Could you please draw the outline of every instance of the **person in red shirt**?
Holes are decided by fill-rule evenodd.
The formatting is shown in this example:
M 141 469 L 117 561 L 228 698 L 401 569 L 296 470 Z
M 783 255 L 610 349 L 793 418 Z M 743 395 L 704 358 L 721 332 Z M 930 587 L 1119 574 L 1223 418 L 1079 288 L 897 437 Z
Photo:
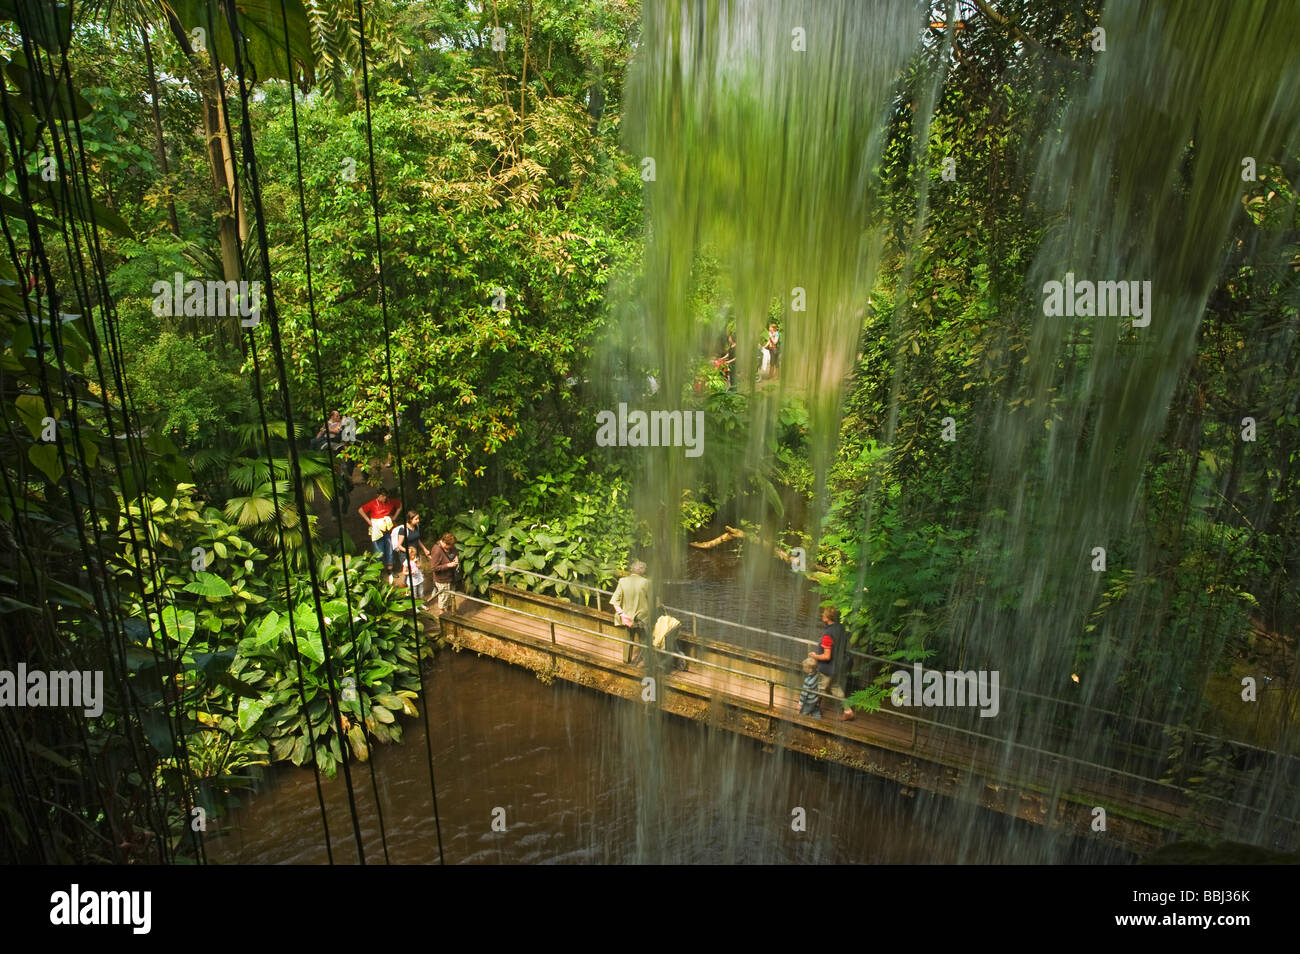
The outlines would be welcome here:
M 832 659 L 833 648 L 836 641 L 846 639 L 848 634 L 840 621 L 839 609 L 833 607 L 828 607 L 823 610 L 821 618 L 824 628 L 817 650 L 809 651 L 808 658 L 817 661 L 818 680 L 817 691 L 825 694 L 830 688 L 834 671 Z M 838 685 L 830 691 L 833 696 L 842 699 L 845 691 Z M 853 718 L 853 710 L 845 706 L 841 717 L 844 721 Z
M 393 528 L 395 515 L 401 510 L 401 501 L 389 496 L 387 491 L 381 489 L 375 498 L 357 509 L 369 528 L 373 546 L 376 553 L 382 558 L 386 573 L 392 573 L 393 559 L 390 540 L 390 533 Z

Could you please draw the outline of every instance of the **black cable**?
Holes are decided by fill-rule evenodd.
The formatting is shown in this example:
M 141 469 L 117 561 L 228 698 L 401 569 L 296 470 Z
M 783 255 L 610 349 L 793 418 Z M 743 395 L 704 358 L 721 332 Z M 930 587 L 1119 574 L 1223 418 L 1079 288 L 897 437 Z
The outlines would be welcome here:
M 323 420 L 328 413 L 324 382 L 314 295 L 308 214 L 306 206 L 295 85 L 292 78 L 294 72 L 285 2 L 280 0 L 293 131 L 296 179 L 299 209 L 301 217 L 309 315 L 319 403 Z M 353 651 L 353 670 L 359 678 L 361 664 L 359 640 L 356 630 L 347 556 L 344 552 L 343 505 L 336 491 L 333 508 L 340 548 L 340 561 L 348 621 L 348 629 Z M 379 830 L 385 863 L 390 864 L 385 824 L 376 775 L 377 750 L 371 747 L 368 762 L 373 793 L 377 810 Z M 332 481 L 337 474 L 337 454 L 332 441 L 326 440 Z M 346 739 L 341 739 L 341 752 L 346 755 L 343 745 Z M 416 667 L 420 663 L 417 654 Z
M 253 326 L 248 329 L 248 343 L 252 353 L 254 372 L 254 389 L 266 451 L 267 471 L 278 535 L 278 542 L 285 581 L 285 596 L 290 637 L 294 650 L 294 666 L 311 758 L 318 801 L 324 833 L 328 863 L 334 863 L 326 809 L 320 777 L 319 759 L 305 690 L 296 624 L 292 610 L 294 598 L 292 579 L 285 542 L 285 530 L 276 482 L 275 463 L 261 386 L 261 373 Z M 234 146 L 228 113 L 222 67 L 214 44 L 211 48 L 222 120 L 232 153 Z M 241 204 L 238 173 L 231 162 L 232 211 L 237 221 Z M 210 4 L 208 10 L 209 34 L 215 44 L 215 28 Z M 241 270 L 243 262 L 242 247 L 236 230 Z M 361 852 L 359 832 L 355 825 L 355 811 L 354 807 L 354 832 Z M 241 81 L 241 103 L 247 104 Z M 266 276 L 268 291 L 270 286 L 270 272 L 268 268 Z M 349 778 L 349 802 L 352 803 L 352 792 Z M 326 645 L 322 626 L 322 644 Z M 300 519 L 305 519 L 305 514 L 300 514 Z
M 93 214 L 92 198 L 89 189 L 90 177 L 79 119 L 73 111 L 70 118 L 64 114 L 63 102 L 55 98 L 66 136 L 69 124 L 75 134 L 76 150 L 70 139 L 67 150 L 70 158 L 79 161 L 81 176 L 72 180 L 84 184 L 84 198 L 80 188 L 71 194 L 82 213 L 81 229 L 87 234 L 86 247 L 96 280 L 101 313 L 107 326 L 115 326 L 111 295 Z M 135 536 L 135 523 L 126 507 L 125 514 L 133 546 L 137 554 L 135 574 L 142 596 L 151 595 L 158 616 L 163 654 L 169 672 L 181 672 L 180 659 L 173 658 L 166 636 L 165 608 L 160 595 L 165 591 L 172 607 L 179 602 L 175 591 L 158 572 L 161 564 L 150 531 L 151 515 L 145 499 L 144 488 L 148 482 L 148 466 L 142 451 L 139 455 L 144 480 L 136 486 L 141 513 L 143 543 L 149 559 L 151 586 L 146 589 L 140 569 L 140 543 Z M 181 787 L 183 818 L 198 861 L 207 860 L 203 832 L 188 824 L 194 808 L 190 784 L 194 774 L 190 759 L 188 734 L 184 731 L 186 715 L 182 693 L 178 693 L 174 715 L 169 706 L 167 724 L 173 750 L 179 749 L 184 782 Z M 89 313 L 92 299 L 80 243 L 76 241 L 78 224 L 65 212 L 64 236 L 74 281 L 79 277 L 78 296 L 85 304 L 84 312 Z M 125 667 L 126 637 L 120 621 L 122 614 L 116 587 L 108 587 L 107 592 L 118 626 L 120 660 L 123 665 L 121 680 L 127 692 L 125 703 L 135 708 L 137 720 L 142 721 L 126 680 Z M 102 394 L 109 395 L 103 373 L 102 356 L 94 323 L 91 319 L 86 325 Z M 70 91 L 74 88 L 66 49 L 60 47 L 61 76 Z M 105 403 L 105 423 L 110 429 L 110 451 L 118 471 L 123 472 L 111 430 L 110 403 Z M 124 413 L 128 446 L 132 447 L 130 417 Z M 159 650 L 151 644 L 150 648 L 156 664 Z M 92 504 L 93 525 L 98 528 L 99 521 Z M 123 390 L 124 400 L 129 400 L 129 390 Z M 68 246 L 69 224 L 73 242 Z M 177 650 L 178 658 L 185 651 L 183 646 Z M 75 431 L 77 425 L 74 406 L 73 421 Z M 56 154 L 61 150 L 55 136 Z M 51 67 L 51 76 L 58 82 Z
M 273 359 L 280 385 L 284 416 L 289 437 L 287 442 L 292 488 L 298 509 L 312 590 L 312 600 L 320 632 L 335 727 L 339 735 L 340 753 L 359 862 L 365 864 L 364 848 L 349 762 L 343 749 L 347 739 L 343 729 L 333 662 L 321 599 L 315 554 L 294 434 L 292 404 L 280 335 L 279 318 L 274 297 L 268 238 L 252 134 L 247 87 L 242 52 L 243 38 L 235 8 L 228 0 L 221 0 L 231 32 L 241 108 L 241 146 L 252 198 L 265 282 L 265 311 L 269 320 Z M 274 459 L 268 461 L 271 467 L 271 489 L 275 496 Z M 259 408 L 264 416 L 259 385 Z M 288 564 L 281 537 L 281 550 Z M 250 344 L 255 342 L 250 328 Z M 224 93 L 221 101 L 225 110 Z
M 35 214 L 26 176 L 21 163 L 22 152 L 16 139 L 14 115 L 4 83 L 0 85 L 0 93 L 3 97 L 11 154 L 15 156 L 16 177 L 25 212 L 32 261 L 39 265 L 49 297 L 48 309 L 50 316 L 52 344 L 64 379 L 69 380 L 57 334 L 58 312 L 57 293 Z M 92 553 L 76 501 L 76 492 L 64 442 L 56 428 L 54 444 L 68 484 L 73 520 L 82 552 L 89 558 Z M 46 372 L 44 336 L 39 318 L 31 314 L 24 296 L 24 308 L 33 332 L 33 340 L 38 352 L 38 374 L 42 396 L 46 409 L 53 410 L 55 403 Z M 101 601 L 103 594 L 99 586 L 92 586 L 92 597 L 107 646 L 111 646 L 113 639 L 109 622 L 121 623 L 113 614 L 108 613 Z M 26 22 L 20 13 L 20 25 L 27 62 L 32 65 L 38 61 Z M 24 273 L 17 258 L 16 245 L 5 221 L 5 235 L 20 276 Z M 80 441 L 74 439 L 74 448 L 84 475 L 89 475 Z M 155 829 L 161 859 L 166 861 L 167 845 L 161 831 Z M 37 69 L 28 72 L 36 80 L 43 81 L 44 77 Z M 102 572 L 106 564 L 101 549 L 98 562 Z M 93 767 L 95 761 L 87 751 L 88 767 Z M 52 134 L 57 152 L 57 133 Z M 34 276 L 31 288 L 38 288 Z M 47 111 L 51 97 L 45 100 Z M 104 590 L 111 589 L 106 580 Z
M 369 88 L 364 16 L 361 0 L 357 0 L 358 32 L 362 68 L 371 199 L 379 280 L 379 297 L 383 319 L 385 360 L 398 478 L 399 492 L 406 501 L 406 491 L 391 358 L 391 330 L 387 307 L 387 294 L 384 273 L 378 187 L 374 154 L 372 112 Z M 421 697 L 425 704 L 422 709 L 426 730 L 426 749 L 440 864 L 445 864 L 433 764 L 431 733 L 428 717 L 428 697 L 425 690 L 421 657 L 421 631 L 414 594 L 412 589 L 412 614 L 415 625 L 414 639 L 417 671 L 420 677 Z

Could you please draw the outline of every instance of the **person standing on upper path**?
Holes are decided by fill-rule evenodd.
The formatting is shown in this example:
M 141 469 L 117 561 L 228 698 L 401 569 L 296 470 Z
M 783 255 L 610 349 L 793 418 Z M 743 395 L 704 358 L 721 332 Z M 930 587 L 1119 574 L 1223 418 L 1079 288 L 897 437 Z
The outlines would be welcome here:
M 646 565 L 643 561 L 634 561 L 629 565 L 628 574 L 619 581 L 611 598 L 616 624 L 628 630 L 627 638 L 632 642 L 625 654 L 625 661 L 637 665 L 642 665 L 641 648 L 645 633 L 649 630 L 652 605 L 650 594 L 650 581 L 645 577 Z
M 422 551 L 426 558 L 431 557 L 430 549 L 422 543 L 419 526 L 420 520 L 418 513 L 410 509 L 406 515 L 405 521 L 394 528 L 390 537 L 390 542 L 394 556 L 395 574 L 401 575 L 403 566 L 409 548 L 417 548 Z
M 417 599 L 423 598 L 423 586 L 424 578 L 418 563 L 415 547 L 409 547 L 406 551 L 406 558 L 402 582 L 411 589 L 413 596 Z
M 450 533 L 444 533 L 432 550 L 430 558 L 434 581 L 433 585 L 434 593 L 432 598 L 436 600 L 435 611 L 439 616 L 445 613 L 453 600 L 453 588 L 460 565 L 455 536 Z
M 659 606 L 655 613 L 656 620 L 652 633 L 651 643 L 654 649 L 663 651 L 666 655 L 655 653 L 656 671 L 665 669 L 667 659 L 671 658 L 673 671 L 688 671 L 688 665 L 682 657 L 684 647 L 680 644 L 681 622 L 675 617 L 669 615 L 663 606 Z
M 769 353 L 768 370 L 768 376 L 775 376 L 779 369 L 780 349 L 781 334 L 775 322 L 769 323 L 767 340 L 763 347 Z
M 394 523 L 394 517 L 401 511 L 401 501 L 390 496 L 387 491 L 381 489 L 374 499 L 358 508 L 358 512 L 366 523 L 370 530 L 370 538 L 375 551 L 382 558 L 385 573 L 392 575 L 393 565 L 393 557 L 390 536 Z
M 727 347 L 723 354 L 714 360 L 715 367 L 720 369 L 727 387 L 728 391 L 734 390 L 733 385 L 733 367 L 736 357 L 736 343 L 734 334 L 728 333 L 727 338 Z

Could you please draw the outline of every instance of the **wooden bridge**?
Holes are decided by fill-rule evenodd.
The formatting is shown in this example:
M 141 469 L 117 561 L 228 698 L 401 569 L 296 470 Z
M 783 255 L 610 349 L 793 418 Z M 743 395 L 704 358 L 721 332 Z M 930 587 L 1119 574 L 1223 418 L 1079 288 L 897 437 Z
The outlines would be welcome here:
M 1167 766 L 1168 733 L 1154 721 L 1144 728 L 1156 746 L 1116 745 L 1116 764 L 1103 764 L 993 736 L 976 717 L 967 725 L 940 723 L 913 710 L 889 706 L 841 722 L 839 700 L 826 697 L 823 718 L 799 715 L 800 663 L 814 642 L 671 608 L 667 612 L 683 621 L 679 638 L 687 670 L 674 672 L 671 655 L 642 646 L 650 664 L 646 669 L 629 663 L 632 647 L 606 608 L 610 592 L 557 580 L 596 599 L 596 606 L 587 606 L 501 584 L 490 587 L 488 600 L 456 593 L 456 607 L 440 618 L 442 637 L 451 644 L 534 670 L 544 681 L 557 678 L 696 720 L 892 780 L 907 794 L 922 790 L 960 799 L 1035 823 L 1056 827 L 1081 837 L 1115 839 L 1136 853 L 1154 849 L 1178 834 L 1230 835 L 1224 819 L 1247 826 L 1263 817 L 1273 823 L 1274 839 L 1292 851 L 1300 840 L 1300 822 L 1289 817 L 1300 791 L 1300 760 L 1235 742 L 1254 754 L 1257 780 L 1262 762 L 1281 775 L 1249 804 L 1172 784 L 1158 777 Z M 1081 708 L 1078 703 L 1053 699 L 1042 711 L 1048 719 L 1059 706 Z M 897 667 L 897 663 L 853 651 L 857 661 Z M 1109 714 L 1090 709 L 1088 717 L 1104 732 Z M 1105 809 L 1105 832 L 1095 830 L 1098 807 Z M 1188 733 L 1186 748 L 1194 749 L 1198 733 Z M 1032 765 L 1038 774 L 1027 774 L 1022 765 Z M 1119 717 L 1131 728 L 1133 717 Z

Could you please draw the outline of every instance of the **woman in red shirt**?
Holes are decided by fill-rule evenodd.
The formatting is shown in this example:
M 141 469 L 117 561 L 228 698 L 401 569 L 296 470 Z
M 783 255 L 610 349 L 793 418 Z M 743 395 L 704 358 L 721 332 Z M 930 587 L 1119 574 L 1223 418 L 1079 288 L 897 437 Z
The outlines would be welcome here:
M 390 532 L 393 527 L 393 516 L 401 510 L 401 501 L 391 497 L 386 490 L 380 490 L 375 498 L 357 509 L 370 530 L 374 550 L 382 558 L 386 574 L 392 572 L 393 558 L 390 540 Z

